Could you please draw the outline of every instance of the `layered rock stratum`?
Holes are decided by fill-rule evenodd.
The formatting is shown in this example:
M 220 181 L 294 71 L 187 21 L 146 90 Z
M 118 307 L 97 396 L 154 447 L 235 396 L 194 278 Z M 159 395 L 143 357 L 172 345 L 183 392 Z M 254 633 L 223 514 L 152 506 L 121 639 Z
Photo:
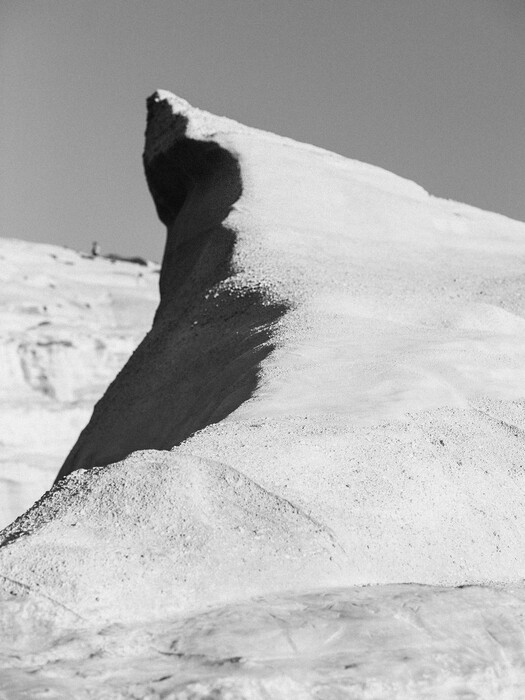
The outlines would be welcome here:
M 60 471 L 55 488 L 1 534 L 0 571 L 3 590 L 0 618 L 23 662 L 11 662 L 7 689 L 21 689 L 32 671 L 27 649 L 40 670 L 30 683 L 53 685 L 50 662 L 61 671 L 55 697 L 66 697 L 73 685 L 79 697 L 101 696 L 100 673 L 115 697 L 316 697 L 438 697 L 441 686 L 449 697 L 514 697 L 523 690 L 525 472 L 522 461 L 525 430 L 525 299 L 522 295 L 525 224 L 430 195 L 419 186 L 383 170 L 199 111 L 163 90 L 149 98 L 144 162 L 148 186 L 168 236 L 160 278 L 161 298 L 152 329 L 104 395 Z M 117 669 L 123 658 L 133 658 L 133 669 L 125 679 Z

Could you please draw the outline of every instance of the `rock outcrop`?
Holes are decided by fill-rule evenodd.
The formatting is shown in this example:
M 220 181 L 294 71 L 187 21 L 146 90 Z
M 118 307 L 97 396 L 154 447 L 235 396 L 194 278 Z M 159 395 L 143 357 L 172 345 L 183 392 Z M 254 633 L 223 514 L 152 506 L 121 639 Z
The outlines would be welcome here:
M 0 547 L 0 566 L 6 599 L 38 600 L 47 617 L 75 626 L 112 621 L 128 622 L 186 612 L 252 595 L 366 584 L 422 583 L 443 586 L 498 583 L 494 599 L 507 601 L 502 585 L 522 580 L 525 570 L 525 472 L 522 454 L 525 441 L 525 299 L 522 295 L 525 225 L 463 205 L 431 197 L 419 186 L 382 170 L 201 112 L 167 92 L 150 97 L 144 161 L 148 183 L 159 215 L 168 231 L 160 281 L 161 299 L 151 331 L 102 398 L 60 472 L 55 488 L 4 532 Z M 483 646 L 491 635 L 483 622 Z
M 168 229 L 161 275 L 161 300 L 152 330 L 103 397 L 59 475 L 109 464 L 138 449 L 170 449 L 230 465 L 278 497 L 287 499 L 331 530 L 348 558 L 347 583 L 406 581 L 446 584 L 512 579 L 524 573 L 525 471 L 521 468 L 525 415 L 525 310 L 520 295 L 525 225 L 463 205 L 432 198 L 418 186 L 384 171 L 203 113 L 168 93 L 156 93 L 149 101 L 144 161 L 147 179 L 159 215 Z
M 148 99 L 148 121 L 144 162 L 147 180 L 159 216 L 168 229 L 160 279 L 161 299 L 152 330 L 94 410 L 93 417 L 71 452 L 59 474 L 60 478 L 79 468 L 90 468 L 115 462 L 140 449 L 169 449 L 202 428 L 220 421 L 249 399 L 255 390 L 261 365 L 272 349 L 271 328 L 287 308 L 284 302 L 273 298 L 261 279 L 246 283 L 240 280 L 235 258 L 243 247 L 236 227 L 228 222 L 242 195 L 243 185 L 238 161 L 233 152 L 212 139 L 213 119 L 194 134 L 190 127 L 191 109 L 182 102 L 183 110 L 174 114 L 170 98 L 157 94 Z

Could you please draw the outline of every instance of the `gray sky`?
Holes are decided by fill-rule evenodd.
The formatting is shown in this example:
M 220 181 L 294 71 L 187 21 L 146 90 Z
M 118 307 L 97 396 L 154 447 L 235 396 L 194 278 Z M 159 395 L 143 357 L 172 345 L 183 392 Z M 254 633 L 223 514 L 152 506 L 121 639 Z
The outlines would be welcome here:
M 146 255 L 159 260 L 165 240 L 143 177 L 141 158 L 145 120 L 145 98 L 157 88 L 169 89 L 198 107 L 381 166 L 414 180 L 434 194 L 466 202 L 525 220 L 525 0 L 89 0 L 4 0 L 0 10 L 0 43 L 2 114 L 0 121 L 1 194 L 1 235 L 61 244 L 84 250 L 97 238 L 105 252 Z

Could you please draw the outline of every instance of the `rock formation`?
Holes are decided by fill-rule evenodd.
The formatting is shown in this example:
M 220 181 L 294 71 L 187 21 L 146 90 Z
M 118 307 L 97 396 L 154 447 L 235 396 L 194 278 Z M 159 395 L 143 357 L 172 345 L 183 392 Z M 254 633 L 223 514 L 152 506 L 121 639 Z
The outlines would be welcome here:
M 22 513 L 53 484 L 58 465 L 63 461 L 80 431 L 89 419 L 93 406 L 131 354 L 151 325 L 158 298 L 158 264 L 140 265 L 81 254 L 63 247 L 18 241 L 0 238 L 0 427 L 0 529 Z
M 156 94 L 149 99 L 144 164 L 149 187 L 159 216 L 167 228 L 167 239 L 160 277 L 161 300 L 151 332 L 95 409 L 92 419 L 62 467 L 59 478 L 76 469 L 105 465 L 119 460 L 138 449 L 170 449 L 200 429 L 223 419 L 247 400 L 255 390 L 261 363 L 272 349 L 271 328 L 286 308 L 283 302 L 274 300 L 261 279 L 246 283 L 239 279 L 235 258 L 243 248 L 236 230 L 229 222 L 230 216 L 241 196 L 243 187 L 238 161 L 232 152 L 210 139 L 209 128 L 193 138 L 184 110 L 174 115 L 170 99 Z
M 137 449 L 170 450 L 226 463 L 280 498 L 286 498 L 331 530 L 346 555 L 348 583 L 407 581 L 447 584 L 514 578 L 523 572 L 525 551 L 523 547 L 525 471 L 520 468 L 525 418 L 522 399 L 525 387 L 525 323 L 520 293 L 524 226 L 502 217 L 431 197 L 418 186 L 390 173 L 206 114 L 167 93 L 156 93 L 149 101 L 144 161 L 147 179 L 159 215 L 168 229 L 161 275 L 161 300 L 152 330 L 103 397 L 59 475 L 119 461 Z
M 2 534 L 0 560 L 5 602 L 0 615 L 22 608 L 28 620 L 32 604 L 52 628 L 159 620 L 256 595 L 274 596 L 288 589 L 287 621 L 302 592 L 316 588 L 315 611 L 329 589 L 352 601 L 358 584 L 427 584 L 431 619 L 443 598 L 462 609 L 467 598 L 481 615 L 487 596 L 504 612 L 510 602 L 523 612 L 523 591 L 505 592 L 504 585 L 520 583 L 525 571 L 525 473 L 522 456 L 525 432 L 525 298 L 521 296 L 525 225 L 457 203 L 434 198 L 413 183 L 376 168 L 204 113 L 166 92 L 158 92 L 149 99 L 144 168 L 157 211 L 168 232 L 160 280 L 161 299 L 152 329 L 104 395 L 62 468 L 54 489 Z M 409 600 L 421 586 L 379 586 L 359 606 L 382 606 L 428 632 L 430 654 L 442 654 L 443 633 L 464 647 L 459 628 L 444 633 L 438 622 L 422 622 Z M 511 670 L 501 682 L 508 688 L 524 680 L 519 660 L 523 622 L 510 630 L 505 611 L 496 632 Z M 400 671 L 362 697 L 413 697 L 425 696 L 418 660 L 410 672 Z M 500 676 L 489 661 L 474 673 L 466 661 L 458 675 L 469 680 L 464 692 Z M 252 678 L 235 698 L 275 692 Z M 479 622 L 479 649 L 492 645 L 494 622 Z M 220 686 L 205 685 L 179 697 L 205 697 Z M 302 677 L 285 697 L 308 697 Z M 494 585 L 469 592 L 439 586 Z M 380 658 L 367 677 L 385 672 Z M 337 675 L 336 688 L 350 688 Z M 185 654 L 175 645 L 167 654 Z

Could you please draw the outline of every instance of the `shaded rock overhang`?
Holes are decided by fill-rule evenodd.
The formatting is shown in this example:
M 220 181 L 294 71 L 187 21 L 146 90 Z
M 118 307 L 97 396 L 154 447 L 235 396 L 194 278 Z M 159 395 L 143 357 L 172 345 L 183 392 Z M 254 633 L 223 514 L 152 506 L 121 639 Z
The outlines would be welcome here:
M 147 183 L 159 218 L 166 225 L 167 235 L 160 276 L 161 308 L 171 299 L 177 298 L 179 306 L 183 305 L 179 295 L 189 282 L 192 296 L 224 279 L 231 273 L 230 260 L 236 234 L 223 224 L 235 202 L 242 196 L 242 176 L 237 158 L 214 141 L 193 139 L 187 135 L 189 120 L 187 115 L 174 113 L 169 102 L 155 93 L 147 101 L 147 124 L 143 160 Z M 207 248 L 213 248 L 213 254 L 203 254 Z
M 235 155 L 211 139 L 200 140 L 188 136 L 189 117 L 182 113 L 174 113 L 171 103 L 157 92 L 149 98 L 145 149 L 143 159 L 147 182 L 159 217 L 166 227 L 167 236 L 160 278 L 161 299 L 151 330 L 96 406 L 91 419 L 68 456 L 57 477 L 57 481 L 76 469 L 103 466 L 123 459 L 133 451 L 144 449 L 170 449 L 201 429 L 224 418 L 252 396 L 258 384 L 261 363 L 273 349 L 272 339 L 274 322 L 289 308 L 285 303 L 271 301 L 259 285 L 245 286 L 222 284 L 235 273 L 232 262 L 238 233 L 227 225 L 226 218 L 243 192 L 241 168 Z

